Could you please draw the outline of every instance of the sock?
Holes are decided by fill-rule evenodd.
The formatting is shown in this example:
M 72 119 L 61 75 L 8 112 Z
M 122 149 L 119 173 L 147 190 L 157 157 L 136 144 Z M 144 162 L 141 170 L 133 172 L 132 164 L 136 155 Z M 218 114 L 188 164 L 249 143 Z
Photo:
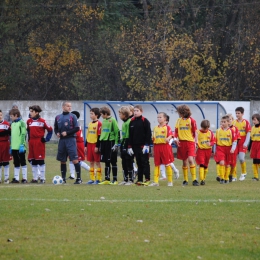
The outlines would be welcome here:
M 19 181 L 19 179 L 20 167 L 15 167 L 14 170 L 14 178 Z
M 167 165 L 166 168 L 167 178 L 169 183 L 172 183 L 173 179 L 172 180 L 173 171 L 171 165 Z
M 90 180 L 95 181 L 95 175 L 94 168 L 90 168 L 89 175 L 90 173 Z
M 81 169 L 79 161 L 78 163 L 74 164 L 76 175 L 77 173 L 77 179 L 81 179 Z
M 65 164 L 61 164 L 61 175 L 63 180 L 67 179 L 66 178 L 67 165 Z
M 230 170 L 231 170 L 230 166 L 226 166 L 225 169 L 225 174 L 224 179 L 228 181 L 229 180 Z
M 0 165 L 0 182 L 2 179 L 2 165 Z
M 38 177 L 42 178 L 41 177 L 41 172 L 40 167 L 41 166 L 37 165 L 37 171 Z
M 190 170 L 192 177 L 192 181 L 196 180 L 196 165 L 194 164 L 195 165 L 190 165 Z
M 105 180 L 109 180 L 110 182 L 110 167 L 107 167 L 106 165 L 105 170 Z
M 44 163 L 43 165 L 39 165 L 40 172 L 41 174 L 40 173 L 40 178 L 41 180 L 45 180 L 46 165 Z
M 236 166 L 232 167 L 231 168 L 230 174 L 231 174 L 233 178 L 237 178 L 237 175 Z
M 220 165 L 218 166 L 219 170 L 219 175 L 220 179 L 224 179 L 225 167 L 224 165 Z
M 242 174 L 247 174 L 246 169 L 246 164 L 245 160 L 242 164 L 241 162 L 241 166 Z
M 97 168 L 96 173 L 97 173 L 96 180 L 99 180 L 101 183 L 102 179 L 102 175 L 101 168 Z
M 72 162 L 72 161 L 69 162 L 70 176 L 74 178 L 75 178 L 75 167 L 73 163 Z
M 154 182 L 156 183 L 160 182 L 159 181 L 160 167 L 161 166 L 155 166 L 154 169 Z
M 208 173 L 208 168 L 204 168 L 204 180 L 205 180 Z
M 27 165 L 23 165 L 25 166 L 22 166 L 22 173 L 23 179 L 27 180 Z
M 173 171 L 173 172 L 177 172 L 178 170 L 174 164 L 175 163 L 171 163 L 170 165 Z
M 84 162 L 82 161 L 79 162 L 81 167 L 88 171 L 90 171 L 90 166 Z
M 252 166 L 253 170 L 253 174 L 255 178 L 258 178 L 258 168 L 259 164 L 253 164 Z
M 160 164 L 160 170 L 161 176 L 162 178 L 166 178 L 165 167 L 166 166 L 162 164 L 161 166 Z
M 36 180 L 38 179 L 38 176 L 37 165 L 32 165 L 32 171 L 33 179 Z
M 220 166 L 221 165 L 217 164 L 216 165 L 217 176 L 219 176 L 219 178 L 221 174 L 220 173 Z
M 117 181 L 117 165 L 112 165 L 112 169 L 113 179 L 115 181 Z
M 134 162 L 133 164 L 133 168 L 136 173 L 137 170 L 137 168 Z
M 9 178 L 9 168 L 10 170 L 9 164 L 5 166 L 4 167 L 4 180 L 8 180 Z M 1 179 L 2 177 L 2 169 L 1 171 Z
M 183 169 L 184 181 L 187 181 L 188 183 L 188 167 L 184 166 L 181 168 Z
M 205 175 L 204 171 L 205 173 L 204 167 L 200 167 L 199 170 L 199 175 L 200 181 L 203 181 L 205 179 Z
M 133 171 L 131 170 L 132 171 L 128 171 L 128 177 L 129 175 L 128 180 L 129 181 L 133 182 Z

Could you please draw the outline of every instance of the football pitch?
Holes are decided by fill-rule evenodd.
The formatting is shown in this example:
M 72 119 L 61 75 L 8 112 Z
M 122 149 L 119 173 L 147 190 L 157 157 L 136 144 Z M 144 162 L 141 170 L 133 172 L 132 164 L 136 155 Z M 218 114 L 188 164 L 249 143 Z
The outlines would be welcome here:
M 57 144 L 47 144 L 46 170 L 47 184 L 0 184 L 0 224 L 1 230 L 0 259 L 148 259 L 260 259 L 260 182 L 252 182 L 252 160 L 247 158 L 247 167 L 248 173 L 245 181 L 221 185 L 215 180 L 216 174 L 215 163 L 212 158 L 205 186 L 193 187 L 191 183 L 191 178 L 189 174 L 189 186 L 182 187 L 183 178 L 181 168 L 181 161 L 175 159 L 175 164 L 180 171 L 180 178 L 174 181 L 174 187 L 167 187 L 167 181 L 160 181 L 160 187 L 99 185 L 74 185 L 71 179 L 64 185 L 55 185 L 51 183 L 53 176 L 59 175 L 59 163 L 55 158 Z M 82 169 L 82 179 L 85 184 L 89 179 L 89 173 Z M 118 170 L 119 182 L 122 179 L 121 161 L 118 157 Z M 32 179 L 31 170 L 28 164 L 28 180 Z M 153 179 L 153 161 L 151 157 L 151 179 Z M 13 178 L 13 165 L 10 171 L 10 178 Z M 238 178 L 240 175 L 240 168 L 238 164 Z

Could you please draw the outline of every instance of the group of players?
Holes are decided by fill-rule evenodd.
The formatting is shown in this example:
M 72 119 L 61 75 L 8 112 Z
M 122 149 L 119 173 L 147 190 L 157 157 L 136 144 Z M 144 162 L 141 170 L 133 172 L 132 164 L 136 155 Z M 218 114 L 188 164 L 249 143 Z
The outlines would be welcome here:
M 158 125 L 151 132 L 150 121 L 143 116 L 143 110 L 141 105 L 120 107 L 118 114 L 123 123 L 120 131 L 116 119 L 112 117 L 109 107 L 91 108 L 90 113 L 91 120 L 87 129 L 85 143 L 78 121 L 80 114 L 76 111 L 71 112 L 71 103 L 67 100 L 62 105 L 63 112 L 55 117 L 54 131 L 59 140 L 58 147 L 57 160 L 61 162 L 60 171 L 65 184 L 67 179 L 67 157 L 70 161 L 70 179 L 75 179 L 75 171 L 77 175 L 75 184 L 81 184 L 81 166 L 89 171 L 90 180 L 85 184 L 92 185 L 130 185 L 159 186 L 160 172 L 168 182 L 168 186 L 173 186 L 173 172 L 176 179 L 179 178 L 179 173 L 174 164 L 174 158 L 172 150 L 172 143 L 175 142 L 177 149 L 177 158 L 182 160 L 183 185 L 188 185 L 188 171 L 190 170 L 193 186 L 205 185 L 209 162 L 213 151 L 217 167 L 217 181 L 222 184 L 237 180 L 236 163 L 238 156 L 242 172 L 239 180 L 243 181 L 247 176 L 245 157 L 248 148 L 252 151 L 250 155 L 253 160 L 253 180 L 258 181 L 258 168 L 260 164 L 260 114 L 252 115 L 253 128 L 247 120 L 243 119 L 244 110 L 241 106 L 235 109 L 237 120 L 233 119 L 231 114 L 221 117 L 221 126 L 214 135 L 210 128 L 210 122 L 206 120 L 201 121 L 201 129 L 197 129 L 196 122 L 191 116 L 190 108 L 186 105 L 177 106 L 178 119 L 173 132 L 168 123 L 170 118 L 164 111 L 157 114 Z M 29 107 L 29 118 L 26 123 L 22 120 L 20 112 L 16 106 L 9 111 L 11 123 L 3 119 L 3 114 L 0 109 L 0 153 L 1 181 L 2 179 L 2 166 L 4 170 L 4 183 L 9 183 L 9 162 L 13 157 L 14 167 L 14 177 L 10 183 L 19 183 L 20 167 L 22 171 L 22 178 L 21 183 L 27 183 L 26 146 L 26 136 L 28 136 L 28 144 L 29 148 L 28 159 L 32 167 L 32 178 L 31 183 L 45 183 L 45 143 L 51 139 L 53 130 L 40 115 L 41 109 L 37 104 Z M 118 149 L 122 160 L 123 181 L 118 184 L 118 174 L 117 161 Z M 154 178 L 151 182 L 149 158 L 151 146 L 153 147 L 154 165 Z M 135 176 L 134 159 L 138 167 L 137 176 Z M 196 173 L 196 163 L 199 168 L 199 182 Z M 101 162 L 105 164 L 103 177 L 101 166 Z M 84 162 L 85 158 L 89 161 L 90 167 Z M 98 121 L 101 115 L 104 121 Z

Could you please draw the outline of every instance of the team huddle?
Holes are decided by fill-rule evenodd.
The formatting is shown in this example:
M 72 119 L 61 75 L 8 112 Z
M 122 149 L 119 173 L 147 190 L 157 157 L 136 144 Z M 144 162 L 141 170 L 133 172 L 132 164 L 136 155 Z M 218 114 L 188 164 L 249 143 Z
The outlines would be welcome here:
M 82 184 L 81 168 L 88 170 L 90 179 L 86 184 L 91 185 L 128 185 L 159 186 L 159 179 L 167 179 L 167 186 L 173 186 L 173 177 L 178 180 L 179 172 L 174 163 L 172 145 L 173 141 L 177 148 L 177 158 L 182 160 L 183 185 L 188 185 L 188 172 L 190 171 L 193 186 L 205 185 L 210 159 L 213 153 L 216 164 L 217 174 L 216 180 L 221 184 L 237 181 L 237 157 L 241 166 L 241 172 L 240 181 L 245 180 L 247 174 L 245 158 L 246 151 L 250 149 L 250 156 L 253 160 L 253 180 L 258 181 L 258 170 L 260 163 L 260 114 L 255 114 L 251 117 L 254 125 L 251 130 L 250 123 L 243 118 L 244 110 L 242 106 L 235 109 L 237 120 L 233 119 L 232 114 L 227 114 L 221 118 L 221 127 L 217 129 L 215 135 L 210 129 L 210 120 L 202 120 L 200 129 L 197 129 L 196 122 L 191 116 L 190 108 L 186 105 L 181 105 L 177 107 L 178 118 L 173 131 L 169 125 L 169 116 L 162 111 L 157 114 L 158 125 L 152 130 L 148 119 L 143 116 L 143 110 L 141 105 L 131 106 L 122 106 L 118 111 L 120 119 L 124 122 L 120 130 L 116 119 L 111 116 L 110 108 L 106 106 L 99 108 L 90 108 L 90 121 L 86 134 L 86 140 L 84 140 L 81 128 L 78 122 L 80 115 L 78 111 L 71 111 L 71 102 L 65 101 L 62 105 L 63 112 L 55 117 L 54 128 L 48 125 L 40 115 L 41 109 L 37 104 L 29 107 L 29 118 L 26 123 L 22 120 L 20 112 L 17 107 L 13 107 L 9 112 L 11 124 L 3 118 L 3 114 L 0 109 L 0 179 L 2 183 L 2 167 L 4 171 L 4 183 L 9 184 L 9 160 L 13 160 L 14 168 L 14 177 L 10 183 L 20 183 L 20 169 L 22 173 L 21 183 L 28 183 L 26 158 L 27 142 L 29 150 L 27 158 L 32 168 L 32 179 L 29 183 L 39 183 L 44 184 L 46 180 L 45 171 L 45 144 L 52 138 L 53 130 L 59 140 L 58 145 L 57 159 L 60 163 L 60 173 L 64 184 L 69 179 L 76 179 L 74 184 Z M 122 161 L 123 182 L 118 183 L 118 173 L 117 160 L 119 150 Z M 151 147 L 153 147 L 154 167 L 153 182 L 150 176 L 150 164 L 149 160 Z M 67 161 L 68 157 L 70 162 L 70 175 L 67 179 Z M 196 163 L 199 168 L 199 179 L 196 173 Z M 102 174 L 101 163 L 104 163 L 104 174 Z M 98 121 L 101 115 L 104 121 Z M 85 159 L 89 162 L 90 166 L 85 163 Z

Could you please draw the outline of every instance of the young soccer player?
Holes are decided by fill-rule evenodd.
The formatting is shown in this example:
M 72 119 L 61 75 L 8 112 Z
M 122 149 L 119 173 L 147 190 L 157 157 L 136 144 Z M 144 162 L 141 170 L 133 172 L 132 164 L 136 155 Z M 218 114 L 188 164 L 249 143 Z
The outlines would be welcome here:
M 86 183 L 89 184 L 99 184 L 102 180 L 102 176 L 100 158 L 100 154 L 99 150 L 100 144 L 100 138 L 102 123 L 98 120 L 100 117 L 100 109 L 98 108 L 91 108 L 90 111 L 90 117 L 92 121 L 88 125 L 88 130 L 87 128 L 85 147 L 85 152 L 87 155 L 87 159 L 90 163 L 90 180 Z M 95 165 L 96 167 L 96 177 L 95 174 Z
M 61 175 L 63 179 L 63 183 L 66 183 L 66 176 L 67 168 L 66 163 L 68 155 L 71 162 L 72 161 L 74 165 L 77 176 L 77 178 L 74 184 L 82 184 L 81 175 L 81 168 L 78 159 L 76 139 L 76 134 L 79 130 L 78 122 L 76 116 L 70 112 L 71 110 L 71 102 L 65 100 L 62 104 L 62 108 L 63 112 L 55 117 L 54 128 L 55 133 L 59 139 L 58 147 L 58 151 L 56 159 L 61 163 L 60 167 Z
M 200 185 L 205 185 L 205 181 L 208 171 L 208 167 L 210 159 L 212 152 L 212 148 L 215 143 L 215 137 L 213 133 L 209 128 L 210 128 L 210 124 L 209 120 L 202 120 L 201 125 L 201 129 L 196 131 L 196 135 L 197 149 L 196 157 L 195 159 L 198 166 L 199 164 L 199 169 Z
M 167 176 L 168 182 L 168 186 L 173 186 L 172 179 L 172 170 L 171 165 L 170 165 L 173 160 L 172 152 L 170 151 L 169 146 L 169 142 L 172 137 L 172 131 L 169 125 L 167 125 L 167 117 L 166 113 L 162 112 L 160 112 L 157 116 L 157 120 L 159 124 L 158 126 L 154 127 L 152 136 L 154 151 L 154 162 L 155 166 L 154 171 L 154 182 L 149 185 L 150 186 L 159 186 L 160 165 L 162 164 L 165 165 Z
M 245 119 L 243 119 L 244 112 L 244 108 L 242 107 L 237 107 L 235 110 L 237 119 L 233 122 L 233 125 L 237 127 L 240 133 L 240 138 L 241 138 L 238 143 L 238 156 L 240 163 L 242 172 L 241 173 L 239 180 L 241 181 L 245 180 L 247 174 L 246 167 L 245 156 L 250 139 L 251 126 L 250 125 L 249 121 Z M 234 177 L 233 175 L 233 181 L 237 180 L 236 174 Z
M 21 119 L 21 115 L 19 110 L 17 109 L 11 109 L 9 113 L 10 117 L 12 121 L 11 128 L 11 153 L 13 157 L 14 169 L 14 177 L 11 183 L 19 183 L 19 179 L 20 167 L 22 168 L 22 178 L 21 183 L 25 184 L 28 183 L 27 178 L 27 168 L 25 156 L 26 152 L 26 141 L 25 139 L 27 131 L 26 130 L 26 123 L 22 120 Z
M 250 136 L 251 137 L 250 142 L 248 149 L 250 150 L 250 156 L 253 160 L 253 166 L 252 164 L 254 178 L 253 176 L 252 180 L 255 181 L 259 181 L 259 178 L 258 169 L 260 165 L 260 114 L 253 114 L 252 117 L 252 121 L 254 125 L 252 128 Z
M 122 167 L 123 171 L 124 179 L 119 185 L 132 185 L 133 183 L 133 156 L 132 156 L 127 153 L 129 138 L 129 125 L 131 120 L 129 116 L 130 116 L 130 111 L 128 107 L 126 106 L 122 106 L 119 110 L 119 115 L 120 119 L 124 122 L 122 125 L 122 130 L 121 132 L 122 136 L 120 144 L 120 151 L 122 162 Z
M 221 119 L 221 126 L 216 132 L 216 149 L 214 157 L 215 161 L 220 163 L 219 164 L 220 184 L 229 183 L 230 167 L 230 165 L 232 162 L 233 157 L 232 156 L 236 148 L 237 144 L 237 137 L 235 131 L 229 127 L 229 117 L 224 115 Z
M 196 176 L 196 166 L 194 161 L 194 157 L 196 156 L 195 138 L 195 134 L 197 129 L 196 122 L 191 116 L 190 108 L 186 105 L 181 105 L 177 107 L 177 112 L 180 118 L 176 121 L 175 130 L 175 142 L 178 147 L 177 150 L 177 158 L 183 161 L 183 166 L 182 166 L 184 178 L 183 185 L 188 185 L 188 165 L 190 168 L 190 172 L 192 176 L 192 181 L 193 186 L 199 186 Z
M 77 133 L 76 131 L 76 136 L 77 150 L 79 163 L 82 168 L 88 171 L 90 171 L 90 169 L 89 165 L 84 162 L 85 158 L 85 151 L 84 140 L 81 127 L 79 123 L 80 113 L 77 111 L 72 111 L 71 113 L 75 115 L 77 118 L 79 127 L 79 131 Z M 72 161 L 71 160 L 69 164 L 70 170 L 70 175 L 69 179 L 74 179 L 75 177 L 75 169 L 74 165 Z
M 149 150 L 151 142 L 151 130 L 150 123 L 147 118 L 143 117 L 143 109 L 141 105 L 134 105 L 134 117 L 132 117 L 130 124 L 130 129 L 128 149 L 128 154 L 132 156 L 133 155 L 135 156 L 138 168 L 138 178 L 136 184 L 139 185 L 143 185 L 148 186 L 150 183 L 150 173 L 149 154 Z M 143 183 L 143 176 L 145 176 L 145 180 Z
M 39 115 L 42 111 L 41 107 L 37 105 L 29 106 L 30 117 L 27 121 L 28 140 L 29 148 L 28 160 L 31 161 L 32 167 L 33 178 L 30 183 L 38 183 L 38 164 L 40 169 L 40 183 L 43 184 L 45 183 L 45 174 L 46 168 L 44 158 L 45 160 L 45 143 L 51 140 L 53 131 L 52 127 L 48 125 L 44 119 Z M 46 129 L 48 133 L 47 133 L 46 137 L 44 137 Z
M 10 146 L 9 137 L 11 133 L 11 130 L 9 122 L 5 121 L 3 118 L 3 113 L 1 109 L 0 112 L 0 183 L 2 183 L 2 166 L 4 170 L 4 183 L 7 184 L 9 183 L 9 161 L 11 160 L 9 152 Z
M 108 185 L 106 184 L 116 185 L 118 184 L 117 177 L 117 155 L 119 136 L 119 130 L 118 125 L 116 119 L 111 116 L 111 112 L 109 108 L 105 106 L 100 108 L 100 112 L 103 119 L 100 138 L 101 163 L 102 162 L 106 163 L 105 164 L 105 180 L 99 183 L 99 185 Z M 113 180 L 111 182 L 110 179 L 110 171 L 111 169 L 110 164 L 112 167 Z

